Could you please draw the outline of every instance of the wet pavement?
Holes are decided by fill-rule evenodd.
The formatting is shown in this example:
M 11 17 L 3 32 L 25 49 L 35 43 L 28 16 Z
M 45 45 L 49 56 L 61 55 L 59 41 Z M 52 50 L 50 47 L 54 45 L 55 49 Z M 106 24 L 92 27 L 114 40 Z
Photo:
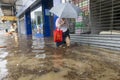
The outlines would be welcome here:
M 120 80 L 120 52 L 118 51 L 109 50 L 105 49 L 92 47 L 88 46 L 81 46 L 74 43 L 73 44 L 72 43 L 70 48 L 57 48 L 55 47 L 55 43 L 53 43 L 51 38 L 47 38 L 43 39 L 44 38 L 40 38 L 32 37 L 34 38 L 22 36 L 16 37 L 18 36 L 12 36 L 0 33 L 0 45 L 1 46 L 0 51 L 0 80 Z

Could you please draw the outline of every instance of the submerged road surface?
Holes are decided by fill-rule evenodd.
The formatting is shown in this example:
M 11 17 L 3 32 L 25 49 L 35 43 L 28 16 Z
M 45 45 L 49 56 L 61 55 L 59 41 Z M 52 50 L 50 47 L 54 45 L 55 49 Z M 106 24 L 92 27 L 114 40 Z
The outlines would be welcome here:
M 72 44 L 70 48 L 55 48 L 55 44 L 53 43 L 51 39 L 45 38 L 38 38 L 32 37 L 34 38 L 21 36 L 20 37 L 7 35 L 2 35 L 0 33 L 0 44 L 7 47 L 1 48 L 0 49 L 0 76 L 2 75 L 4 75 L 5 76 L 1 77 L 0 78 L 0 80 L 120 80 L 120 53 L 119 51 L 115 51 L 104 49 L 87 46 L 81 46 L 74 44 Z M 4 40 L 3 41 L 3 36 L 4 36 Z

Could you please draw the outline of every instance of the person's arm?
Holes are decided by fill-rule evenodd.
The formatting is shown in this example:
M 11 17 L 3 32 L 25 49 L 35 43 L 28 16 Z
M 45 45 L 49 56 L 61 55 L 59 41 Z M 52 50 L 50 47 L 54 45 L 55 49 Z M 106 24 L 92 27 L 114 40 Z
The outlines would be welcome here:
M 64 25 L 68 27 L 69 25 L 68 21 L 69 20 L 66 19 L 62 20 L 61 26 L 62 25 Z
M 55 23 L 55 25 L 58 29 L 60 27 L 59 20 L 59 18 L 58 18 Z
M 61 18 L 59 22 L 60 26 L 60 27 L 64 25 L 65 23 L 66 22 L 62 19 Z
M 56 21 L 56 27 L 59 28 L 64 24 L 64 21 L 62 19 L 58 18 Z

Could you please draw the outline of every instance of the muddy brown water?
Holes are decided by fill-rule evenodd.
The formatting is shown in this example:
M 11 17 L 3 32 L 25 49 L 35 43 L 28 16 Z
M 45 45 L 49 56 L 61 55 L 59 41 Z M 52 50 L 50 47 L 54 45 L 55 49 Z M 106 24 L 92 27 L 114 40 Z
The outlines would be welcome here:
M 4 46 L 7 46 L 4 48 L 0 48 L 1 52 L 0 51 L 0 55 L 7 55 L 1 58 L 0 59 L 0 63 L 4 60 L 6 60 L 6 63 L 4 65 L 0 65 L 0 76 L 3 75 L 5 75 L 1 78 L 0 79 L 3 80 L 120 80 L 120 55 L 119 51 L 108 50 L 106 49 L 98 48 L 87 46 L 80 46 L 72 43 L 70 48 L 57 48 L 55 47 L 55 43 L 53 43 L 51 38 L 47 38 L 43 39 L 43 38 L 40 39 L 33 37 L 34 38 L 22 36 L 18 37 L 4 36 Z M 5 69 L 6 69 L 6 71 L 1 73 L 1 70 Z

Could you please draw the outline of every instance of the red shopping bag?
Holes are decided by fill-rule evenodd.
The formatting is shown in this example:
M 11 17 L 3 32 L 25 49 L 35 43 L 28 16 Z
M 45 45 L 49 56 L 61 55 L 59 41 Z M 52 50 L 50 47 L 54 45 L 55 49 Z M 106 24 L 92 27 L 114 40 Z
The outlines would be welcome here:
M 62 30 L 58 29 L 54 30 L 53 36 L 54 38 L 54 42 L 62 42 L 63 38 L 63 36 L 62 38 L 63 34 Z

